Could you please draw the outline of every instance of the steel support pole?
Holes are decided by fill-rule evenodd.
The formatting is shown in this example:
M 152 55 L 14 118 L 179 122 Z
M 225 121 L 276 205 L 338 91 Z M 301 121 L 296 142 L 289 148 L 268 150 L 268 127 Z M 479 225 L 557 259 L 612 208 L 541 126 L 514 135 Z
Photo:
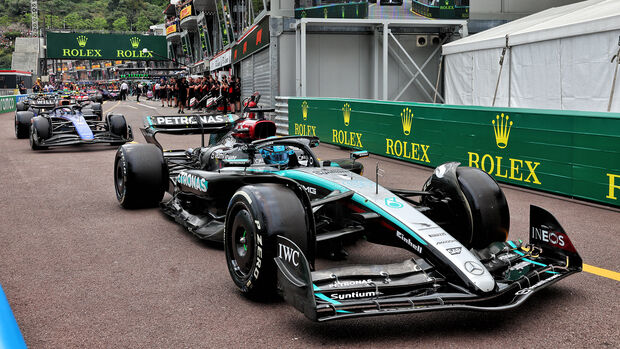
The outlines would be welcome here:
M 307 55 L 306 46 L 306 23 L 302 22 L 301 25 L 301 46 L 300 50 L 301 60 L 300 68 L 301 70 L 301 96 L 306 98 L 307 94 L 307 79 L 306 73 L 307 69 L 306 62 L 306 53 Z
M 378 90 L 379 82 L 379 40 L 377 27 L 374 27 L 373 32 L 373 99 L 379 99 L 379 88 Z
M 387 101 L 388 97 L 388 38 L 388 34 L 389 30 L 388 25 L 385 21 L 383 24 L 383 74 L 382 99 Z
M 301 39 L 300 30 L 299 26 L 295 26 L 295 34 L 296 38 L 295 43 L 295 54 L 296 60 L 295 58 L 296 70 L 296 96 L 301 96 L 301 57 L 300 53 Z

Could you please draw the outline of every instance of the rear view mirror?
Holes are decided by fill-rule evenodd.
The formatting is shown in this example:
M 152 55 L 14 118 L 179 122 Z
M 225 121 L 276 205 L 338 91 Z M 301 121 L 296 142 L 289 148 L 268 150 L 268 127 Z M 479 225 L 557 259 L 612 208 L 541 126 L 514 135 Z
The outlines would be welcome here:
M 369 155 L 368 151 L 356 151 L 350 153 L 350 158 L 354 160 L 356 160 L 360 158 L 366 157 L 370 156 Z

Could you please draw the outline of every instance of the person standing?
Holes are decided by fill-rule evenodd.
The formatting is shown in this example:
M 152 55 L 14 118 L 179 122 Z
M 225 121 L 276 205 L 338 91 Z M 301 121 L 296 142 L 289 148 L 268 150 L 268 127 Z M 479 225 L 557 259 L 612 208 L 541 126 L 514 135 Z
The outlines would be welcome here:
M 127 83 L 125 82 L 124 81 L 121 85 L 121 100 L 126 100 L 126 99 L 128 92 L 129 88 Z
M 24 82 L 22 79 L 19 83 L 18 87 L 20 95 L 21 94 L 26 94 L 27 92 L 27 90 L 24 84 Z
M 137 97 L 136 101 L 139 102 L 139 99 L 142 92 L 143 87 L 142 83 L 139 82 L 136 89 L 136 97 Z
M 181 77 L 177 84 L 178 94 L 178 107 L 179 105 L 178 113 L 184 114 L 184 109 L 188 94 L 189 86 L 185 78 L 186 77 Z

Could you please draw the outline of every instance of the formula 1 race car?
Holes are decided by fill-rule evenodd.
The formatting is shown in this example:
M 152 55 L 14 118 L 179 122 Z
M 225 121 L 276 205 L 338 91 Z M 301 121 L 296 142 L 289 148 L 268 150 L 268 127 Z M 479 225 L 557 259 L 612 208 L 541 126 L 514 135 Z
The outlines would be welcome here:
M 203 120 L 199 117 L 149 117 L 143 133 L 150 144 L 131 144 L 120 147 L 115 160 L 115 190 L 120 204 L 127 208 L 157 205 L 168 191 L 170 198 L 160 204 L 164 212 L 198 236 L 212 240 L 223 241 L 228 269 L 236 286 L 250 298 L 269 297 L 277 293 L 312 320 L 321 321 L 354 317 L 453 309 L 502 310 L 518 306 L 537 291 L 581 270 L 582 261 L 564 230 L 549 212 L 534 206 L 530 207 L 530 242 L 507 241 L 510 219 L 506 197 L 493 178 L 481 170 L 449 163 L 438 166 L 421 190 L 388 189 L 352 171 L 364 169 L 355 160 L 367 152 L 353 152 L 349 161 L 320 161 L 310 149 L 318 144 L 318 138 L 297 136 L 236 141 L 224 136 L 210 147 L 164 152 L 154 138 L 156 132 L 221 132 L 228 128 L 225 117 Z M 320 270 L 315 267 L 316 256 L 325 255 L 322 246 L 338 245 L 339 241 L 363 237 L 369 242 L 411 251 L 411 257 L 399 263 L 342 266 Z
M 16 125 L 15 130 L 17 138 L 22 138 L 25 133 L 29 134 L 31 149 L 36 150 L 45 149 L 50 146 L 56 146 L 82 144 L 109 143 L 117 146 L 133 140 L 132 128 L 127 124 L 123 115 L 109 113 L 103 121 L 88 116 L 80 105 L 57 106 L 48 112 L 35 116 L 30 112 L 16 112 Z M 29 117 L 31 125 L 27 125 L 22 121 Z

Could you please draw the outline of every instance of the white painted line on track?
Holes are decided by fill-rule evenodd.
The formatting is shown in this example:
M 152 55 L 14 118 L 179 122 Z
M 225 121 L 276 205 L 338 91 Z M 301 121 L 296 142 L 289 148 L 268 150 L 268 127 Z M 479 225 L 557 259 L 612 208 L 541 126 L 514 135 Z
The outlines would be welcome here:
M 147 105 L 146 104 L 138 103 L 138 105 L 152 109 L 156 109 L 154 110 L 158 109 L 158 108 Z
M 126 105 L 126 107 L 137 110 L 139 108 L 130 105 Z

